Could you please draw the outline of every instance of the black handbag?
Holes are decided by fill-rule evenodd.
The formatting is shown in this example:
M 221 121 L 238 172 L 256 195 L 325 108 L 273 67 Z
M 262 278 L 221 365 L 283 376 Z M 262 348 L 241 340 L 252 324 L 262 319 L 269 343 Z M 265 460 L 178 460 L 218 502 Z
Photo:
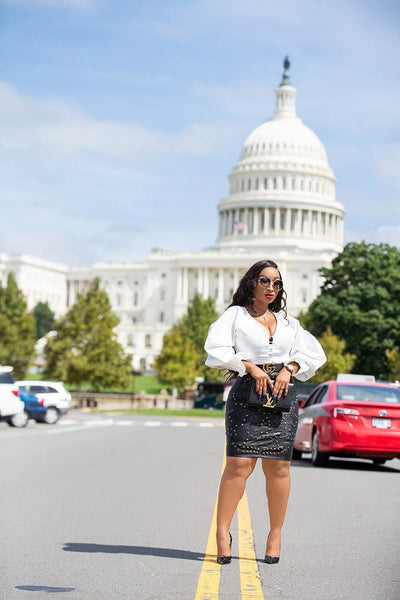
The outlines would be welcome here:
M 242 380 L 242 388 L 241 393 L 242 399 L 246 401 L 247 407 L 272 410 L 278 412 L 289 412 L 291 407 L 292 400 L 296 397 L 295 385 L 291 381 L 289 384 L 289 389 L 286 395 L 280 396 L 276 396 L 269 389 L 266 395 L 256 392 L 256 380 L 250 375 L 245 375 Z M 272 380 L 274 380 L 274 376 L 269 375 Z

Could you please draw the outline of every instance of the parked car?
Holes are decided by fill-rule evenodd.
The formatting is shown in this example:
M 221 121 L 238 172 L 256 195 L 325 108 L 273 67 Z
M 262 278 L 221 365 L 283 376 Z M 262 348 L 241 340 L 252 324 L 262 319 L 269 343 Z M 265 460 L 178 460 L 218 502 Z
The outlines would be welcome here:
M 46 413 L 46 408 L 43 400 L 33 395 L 28 393 L 22 389 L 19 389 L 19 398 L 23 401 L 28 418 L 32 419 L 38 422 L 44 421 Z
M 35 381 L 24 380 L 15 382 L 19 389 L 36 397 L 43 402 L 45 410 L 44 416 L 38 420 L 51 424 L 55 424 L 61 416 L 66 414 L 69 410 L 71 405 L 71 395 L 64 387 L 63 382 Z
M 18 427 L 24 427 L 28 424 L 29 417 L 25 410 L 25 406 L 19 396 L 19 391 L 12 374 L 13 367 L 9 366 L 0 366 L 0 420 L 5 421 L 11 426 Z
M 321 466 L 326 464 L 330 456 L 369 458 L 376 464 L 383 464 L 387 459 L 400 458 L 400 387 L 393 384 L 350 381 L 328 381 L 319 385 L 310 395 L 299 412 L 299 422 L 294 445 L 293 458 L 301 458 L 302 453 L 311 453 L 311 460 L 314 465 Z
M 315 383 L 303 382 L 296 381 L 296 394 L 299 405 L 301 407 L 303 406 L 306 400 L 312 392 L 317 386 L 318 384 Z
M 194 408 L 222 409 L 224 406 L 223 394 L 224 394 L 225 382 L 203 382 L 198 385 L 195 393 L 196 399 L 194 404 Z

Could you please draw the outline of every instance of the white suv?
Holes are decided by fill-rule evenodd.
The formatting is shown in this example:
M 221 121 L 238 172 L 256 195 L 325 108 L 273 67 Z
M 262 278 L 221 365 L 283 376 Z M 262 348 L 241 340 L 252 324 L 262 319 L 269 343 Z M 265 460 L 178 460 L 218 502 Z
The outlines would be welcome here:
M 14 367 L 8 366 L 0 366 L 0 420 L 6 421 L 9 425 L 17 427 L 23 427 L 27 425 L 29 418 L 28 414 L 25 411 L 25 406 L 24 402 L 20 400 L 18 388 L 11 373 Z
M 43 405 L 46 409 L 43 421 L 49 424 L 53 424 L 57 422 L 61 416 L 67 413 L 71 406 L 71 395 L 64 387 L 62 382 L 57 382 L 33 380 L 24 380 L 22 381 L 15 381 L 18 388 L 36 397 L 43 402 Z

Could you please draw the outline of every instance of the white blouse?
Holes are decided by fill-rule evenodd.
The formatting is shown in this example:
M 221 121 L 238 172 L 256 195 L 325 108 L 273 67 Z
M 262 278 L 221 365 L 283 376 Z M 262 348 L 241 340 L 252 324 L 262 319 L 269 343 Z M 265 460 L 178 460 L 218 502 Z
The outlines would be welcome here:
M 269 344 L 269 334 L 267 329 L 250 315 L 244 306 L 234 306 L 229 308 L 210 327 L 205 344 L 205 349 L 208 356 L 205 364 L 211 368 L 228 369 L 238 372 L 241 377 L 247 372 L 242 361 L 247 361 L 259 365 L 265 362 L 285 363 L 294 361 L 299 364 L 300 368 L 295 377 L 301 381 L 305 381 L 314 375 L 317 369 L 326 362 L 326 356 L 318 340 L 301 326 L 297 319 L 286 315 L 283 311 L 273 314 L 276 318 L 276 329 L 273 335 L 273 342 Z

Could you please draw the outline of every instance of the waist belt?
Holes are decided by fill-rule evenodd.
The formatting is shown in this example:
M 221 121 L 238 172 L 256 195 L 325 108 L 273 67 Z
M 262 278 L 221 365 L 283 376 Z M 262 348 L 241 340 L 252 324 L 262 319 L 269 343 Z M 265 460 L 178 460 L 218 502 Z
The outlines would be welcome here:
M 270 374 L 277 373 L 283 368 L 284 364 L 285 363 L 278 363 L 266 362 L 262 364 L 257 364 L 256 366 L 263 370 L 265 373 Z

